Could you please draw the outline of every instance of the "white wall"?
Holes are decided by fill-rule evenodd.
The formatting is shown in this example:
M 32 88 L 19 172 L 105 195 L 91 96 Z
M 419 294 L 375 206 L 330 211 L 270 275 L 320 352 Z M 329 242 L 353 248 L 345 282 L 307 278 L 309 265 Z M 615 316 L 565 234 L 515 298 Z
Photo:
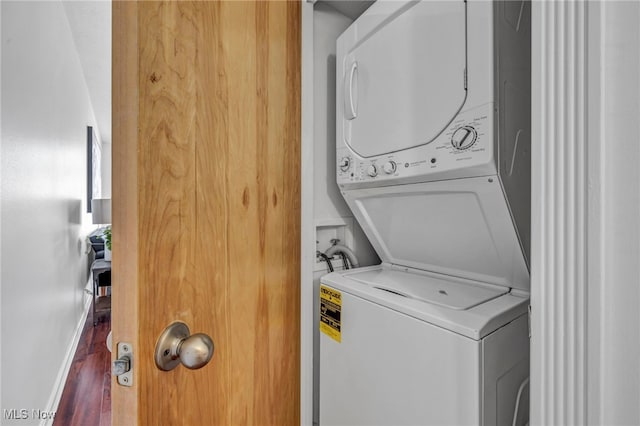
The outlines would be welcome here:
M 603 228 L 601 248 L 603 271 L 599 294 L 594 295 L 601 309 L 594 324 L 600 329 L 591 336 L 600 340 L 600 368 L 596 391 L 600 394 L 599 412 L 597 417 L 590 417 L 590 424 L 625 425 L 640 424 L 640 300 L 640 170 L 638 166 L 640 158 L 640 30 L 637 24 L 640 20 L 640 2 L 606 1 L 602 3 L 601 15 L 602 35 L 599 46 L 601 50 L 601 121 L 602 171 L 602 196 Z
M 316 166 L 314 170 L 314 217 L 318 220 L 340 217 L 352 217 L 351 212 L 341 196 L 336 181 L 335 149 L 336 129 L 335 105 L 336 99 L 336 39 L 353 21 L 342 15 L 332 8 L 321 3 L 317 3 L 314 8 L 314 40 L 313 44 L 314 58 L 314 162 Z
M 102 173 L 101 180 L 102 184 L 101 191 L 101 198 L 111 198 L 111 191 L 112 187 L 111 182 L 112 155 L 112 144 L 103 142 L 102 145 L 102 156 L 101 161 Z
M 1 171 L 1 234 L 0 238 L 1 290 L 1 409 L 48 409 L 57 390 L 56 386 L 77 326 L 81 320 L 87 296 L 83 292 L 88 276 L 88 264 L 84 240 L 90 221 L 85 205 L 86 167 L 86 125 L 96 125 L 81 67 L 64 10 L 61 2 L 23 2 L 1 1 L 2 66 L 1 95 L 2 108 Z M 14 424 L 34 424 L 35 420 L 23 421 Z M 1 424 L 15 423 L 2 419 Z
M 335 234 L 341 237 L 341 243 L 349 246 L 357 256 L 361 266 L 376 264 L 380 261 L 343 198 L 336 183 L 336 113 L 335 109 L 336 95 L 336 39 L 353 21 L 329 6 L 319 2 L 314 5 L 313 28 L 313 167 L 314 220 L 316 227 L 316 238 L 319 242 L 316 248 L 323 252 L 330 244 L 328 240 Z M 314 422 L 318 422 L 319 380 L 319 293 L 320 277 L 326 274 L 325 264 L 321 262 L 316 264 L 313 280 L 314 305 L 313 322 L 314 356 L 313 360 L 314 368 Z M 335 261 L 336 270 L 341 269 L 341 262 Z M 344 222 L 344 226 L 333 225 Z
M 362 266 L 378 263 L 379 259 L 375 253 L 342 196 L 336 183 L 336 114 L 335 110 L 336 96 L 336 38 L 352 23 L 351 19 L 341 14 L 329 6 L 319 2 L 314 6 L 314 39 L 313 43 L 314 63 L 314 89 L 313 93 L 314 111 L 313 137 L 314 185 L 314 217 L 316 225 L 325 225 L 321 228 L 331 228 L 331 223 L 346 222 L 347 241 L 341 241 L 342 244 L 348 243 L 358 257 Z M 320 237 L 318 248 L 324 251 L 329 243 Z

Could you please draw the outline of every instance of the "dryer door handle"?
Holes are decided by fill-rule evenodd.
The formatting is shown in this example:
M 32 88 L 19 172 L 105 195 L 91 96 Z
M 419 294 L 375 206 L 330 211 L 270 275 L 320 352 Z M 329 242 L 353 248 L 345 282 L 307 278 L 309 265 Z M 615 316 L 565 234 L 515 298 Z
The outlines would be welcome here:
M 358 67 L 357 62 L 354 61 L 351 66 L 349 72 L 345 75 L 344 88 L 344 117 L 348 120 L 352 120 L 357 117 L 357 71 Z

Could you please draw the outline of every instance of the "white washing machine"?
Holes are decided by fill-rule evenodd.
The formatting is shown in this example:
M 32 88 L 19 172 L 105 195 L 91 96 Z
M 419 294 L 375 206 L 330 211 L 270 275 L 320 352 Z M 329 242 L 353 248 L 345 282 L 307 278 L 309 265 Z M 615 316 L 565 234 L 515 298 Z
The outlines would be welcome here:
M 528 331 L 529 280 L 528 261 L 530 215 L 530 6 L 527 2 L 451 1 L 377 1 L 339 37 L 337 49 L 337 182 L 345 199 L 382 260 L 382 265 L 330 273 L 321 279 L 320 346 L 320 423 L 324 425 L 500 425 L 528 423 L 529 336 Z

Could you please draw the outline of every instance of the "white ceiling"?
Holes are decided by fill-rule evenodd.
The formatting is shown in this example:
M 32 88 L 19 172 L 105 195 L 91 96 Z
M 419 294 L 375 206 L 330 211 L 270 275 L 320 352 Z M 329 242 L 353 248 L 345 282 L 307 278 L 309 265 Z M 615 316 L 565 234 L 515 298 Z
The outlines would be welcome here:
M 64 8 L 68 18 L 72 33 L 83 69 L 100 136 L 103 143 L 111 143 L 111 8 L 111 1 L 63 1 Z

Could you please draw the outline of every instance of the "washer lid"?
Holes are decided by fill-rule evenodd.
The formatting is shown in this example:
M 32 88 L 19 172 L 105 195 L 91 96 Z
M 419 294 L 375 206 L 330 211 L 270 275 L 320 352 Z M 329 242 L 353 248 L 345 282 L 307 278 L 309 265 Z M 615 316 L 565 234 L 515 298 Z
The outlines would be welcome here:
M 480 177 L 425 183 L 343 191 L 346 201 L 383 262 L 409 267 L 506 287 L 529 291 L 529 274 L 512 219 L 500 185 L 497 178 Z
M 429 276 L 384 268 L 380 269 L 343 273 L 344 276 L 369 285 L 376 289 L 413 299 L 457 310 L 466 310 L 507 293 L 508 289 L 503 287 L 484 285 L 480 283 L 471 283 L 459 278 Z
M 371 157 L 427 144 L 445 130 L 463 106 L 466 98 L 466 1 L 425 1 L 421 2 L 377 2 L 338 38 L 338 103 L 343 104 L 338 109 L 338 125 L 342 125 L 345 142 L 354 152 L 363 157 Z M 379 22 L 384 15 L 384 21 L 372 27 L 370 21 Z
M 322 284 L 339 291 L 413 317 L 442 328 L 476 340 L 483 338 L 501 327 L 526 313 L 529 300 L 526 295 L 513 292 L 503 294 L 466 309 L 452 309 L 442 305 L 402 296 L 392 292 L 378 289 L 368 281 L 383 281 L 377 278 L 384 279 L 387 285 L 394 287 L 400 283 L 408 281 L 421 281 L 423 286 L 428 287 L 445 285 L 434 280 L 435 274 L 411 270 L 404 270 L 384 264 L 375 266 L 359 268 L 355 271 L 338 271 L 322 276 L 320 280 Z M 347 305 L 347 298 L 343 298 L 343 320 L 348 322 L 347 314 L 354 305 Z M 380 274 L 367 276 L 367 272 L 380 272 Z M 390 276 L 384 274 L 390 271 L 394 273 Z M 491 286 L 479 285 L 484 288 L 491 288 Z M 386 280 L 391 277 L 393 282 Z M 459 280 L 463 285 L 465 280 Z

